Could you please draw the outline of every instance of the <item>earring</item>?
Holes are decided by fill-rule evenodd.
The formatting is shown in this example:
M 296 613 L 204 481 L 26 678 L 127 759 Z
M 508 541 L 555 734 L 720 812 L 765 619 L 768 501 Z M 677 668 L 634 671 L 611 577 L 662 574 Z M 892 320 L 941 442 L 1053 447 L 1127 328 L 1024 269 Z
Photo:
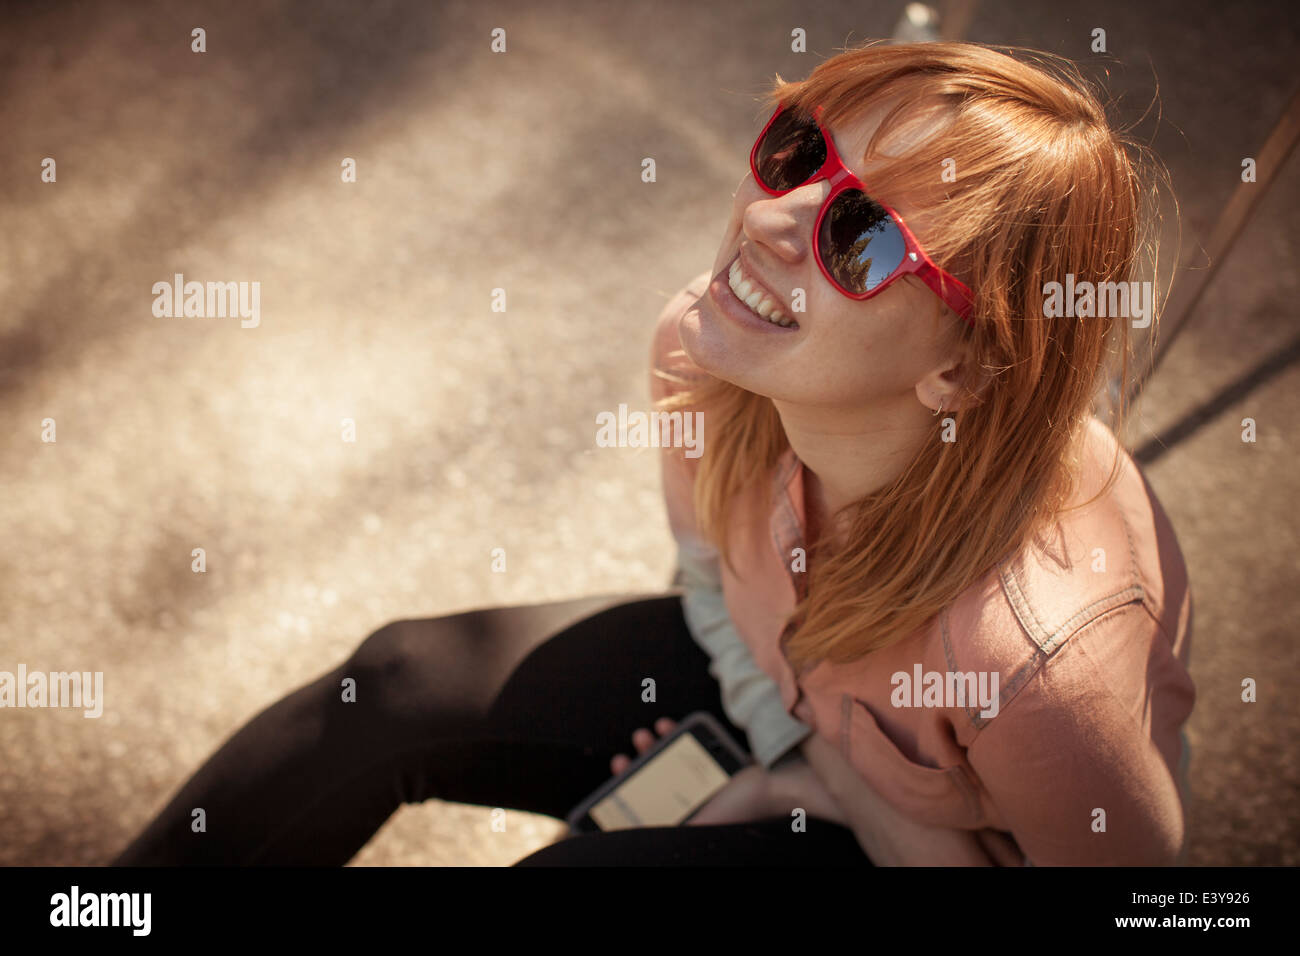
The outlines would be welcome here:
M 942 409 L 942 400 L 941 398 L 937 409 L 932 413 L 932 417 L 939 415 Z

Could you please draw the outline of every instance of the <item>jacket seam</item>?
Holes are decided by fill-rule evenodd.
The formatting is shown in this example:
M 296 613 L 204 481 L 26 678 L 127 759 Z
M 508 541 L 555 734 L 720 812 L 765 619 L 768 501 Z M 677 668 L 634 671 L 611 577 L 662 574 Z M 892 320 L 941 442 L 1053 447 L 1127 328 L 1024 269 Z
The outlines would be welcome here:
M 1169 633 L 1160 615 L 1153 611 L 1147 602 L 1143 602 L 1144 608 L 1156 627 L 1158 632 L 1165 640 L 1172 655 L 1176 646 L 1175 637 Z
M 1046 633 L 1046 628 L 1039 622 L 1022 589 L 1014 562 L 1003 565 L 999 575 L 1003 590 L 1022 629 L 1037 647 L 1041 648 L 1044 642 L 1038 636 Z
M 1084 625 L 1076 629 L 1071 636 L 1080 632 L 1112 613 L 1122 613 L 1124 609 L 1136 605 L 1149 614 L 1149 612 L 1140 601 L 1130 601 L 1114 605 L 1091 619 Z M 1007 700 L 999 699 L 999 717 L 1003 716 L 1021 695 L 1019 689 Z M 997 718 L 991 718 L 984 721 L 983 726 L 978 729 L 965 748 L 967 752 L 975 743 L 983 729 L 994 722 Z M 1041 658 L 1044 669 L 1050 660 L 1048 656 L 1042 654 Z
M 913 760 L 901 751 L 883 727 L 878 727 L 878 731 L 894 749 L 898 751 L 905 761 L 932 772 L 938 772 L 946 776 L 961 796 L 967 812 L 972 819 L 977 820 L 982 816 L 982 808 L 977 784 L 970 771 L 960 763 L 946 766 L 928 767 Z M 842 693 L 842 735 L 844 755 L 847 759 L 852 749 L 852 716 L 854 707 L 862 707 L 870 716 L 870 709 L 862 700 L 847 693 Z
M 1048 657 L 1036 645 L 1028 658 L 1004 685 L 1000 683 L 999 700 L 1002 694 L 1009 694 L 1013 700 L 1020 689 Z M 948 624 L 948 611 L 946 607 L 940 619 L 941 641 L 944 651 L 946 664 L 951 673 L 959 669 L 952 646 Z M 982 716 L 976 706 L 968 704 L 963 708 L 973 727 L 978 731 L 994 718 Z
M 1093 602 L 1075 613 L 1043 643 L 1037 642 L 1032 660 L 1018 672 L 1012 683 L 1022 676 L 1021 686 L 1050 660 L 1054 653 L 1075 635 L 1111 611 L 1136 603 L 1149 613 L 1141 599 L 1143 591 L 1139 585 L 1132 585 L 1127 588 Z M 1019 696 L 1020 686 L 1011 691 L 1011 701 Z M 993 719 L 980 718 L 984 726 Z M 1000 700 L 999 715 L 1004 707 Z M 1030 674 L 1024 672 L 1032 667 Z
M 1130 560 L 1132 586 L 1140 589 L 1142 602 L 1155 617 L 1156 613 L 1151 607 L 1151 602 L 1149 592 L 1142 584 L 1140 569 L 1132 528 L 1123 508 L 1117 504 L 1116 509 L 1125 533 Z M 1133 467 L 1138 467 L 1134 461 Z M 1139 481 L 1143 481 L 1140 474 Z
M 1043 648 L 1046 653 L 1051 653 L 1084 626 L 1113 608 L 1132 603 L 1141 603 L 1145 610 L 1145 591 L 1140 584 L 1133 584 L 1128 587 L 1102 598 L 1079 610 L 1066 621 L 1049 640 L 1049 647 Z M 1073 623 L 1087 615 L 1091 615 L 1077 624 Z
M 1050 655 L 1076 631 L 1096 617 L 1110 609 L 1137 600 L 1146 605 L 1146 591 L 1140 583 L 1134 583 L 1095 600 L 1079 610 L 1050 633 L 1035 614 L 1020 582 L 1014 566 L 1007 563 L 1000 574 L 1003 589 L 1014 613 L 1027 635 L 1043 653 Z

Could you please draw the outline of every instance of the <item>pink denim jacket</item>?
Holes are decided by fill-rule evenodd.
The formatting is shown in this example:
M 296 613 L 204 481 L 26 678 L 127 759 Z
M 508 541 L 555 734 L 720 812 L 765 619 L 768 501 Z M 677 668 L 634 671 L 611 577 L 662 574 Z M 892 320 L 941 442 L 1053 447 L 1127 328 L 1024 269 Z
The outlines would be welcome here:
M 807 576 L 791 570 L 792 552 L 804 543 L 803 463 L 789 449 L 768 478 L 774 490 L 772 509 L 764 511 L 754 494 L 733 513 L 734 575 L 697 531 L 691 493 L 699 459 L 670 446 L 661 452 L 667 514 L 679 548 L 684 611 L 694 637 L 711 656 L 728 717 L 747 731 L 755 757 L 768 767 L 813 731 L 833 743 L 869 784 L 908 817 L 927 824 L 973 830 L 995 865 L 1156 865 L 1180 862 L 1185 846 L 1187 740 L 1182 732 L 1196 695 L 1188 670 L 1192 607 L 1186 566 L 1168 517 L 1127 452 L 1115 488 L 1091 506 L 1062 515 L 1046 549 L 1029 548 L 973 583 L 947 608 L 910 637 L 848 665 L 820 664 L 796 676 L 779 643 Z M 692 378 L 704 375 L 681 350 L 677 323 L 704 293 L 710 277 L 706 272 L 673 296 L 657 319 L 651 366 Z M 1081 501 L 1095 494 L 1107 476 L 1117 440 L 1100 420 L 1092 418 Z M 652 398 L 677 390 L 651 374 Z

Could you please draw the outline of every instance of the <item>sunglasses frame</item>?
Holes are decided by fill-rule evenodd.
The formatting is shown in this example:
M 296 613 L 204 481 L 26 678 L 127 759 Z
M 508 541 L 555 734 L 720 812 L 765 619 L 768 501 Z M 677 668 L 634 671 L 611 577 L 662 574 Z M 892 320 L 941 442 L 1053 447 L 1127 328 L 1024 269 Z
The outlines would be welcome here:
M 896 211 L 873 196 L 862 181 L 845 166 L 830 135 L 820 121 L 825 109 L 817 105 L 812 116 L 826 147 L 826 159 L 818 169 L 804 181 L 789 189 L 775 190 L 766 185 L 758 172 L 757 159 L 759 147 L 773 124 L 788 108 L 782 104 L 775 111 L 755 140 L 750 153 L 750 169 L 756 183 L 765 192 L 774 196 L 780 196 L 824 178 L 831 184 L 830 192 L 823 201 L 813 228 L 814 255 L 821 271 L 831 285 L 848 298 L 861 301 L 877 295 L 902 276 L 913 274 L 927 284 L 956 314 L 973 327 L 975 321 L 970 317 L 974 297 L 969 287 L 934 263 L 924 251 L 916 238 Z M 819 249 L 822 223 L 834 200 L 841 194 L 854 188 L 885 210 L 898 229 L 904 241 L 905 254 L 897 267 L 872 289 L 863 293 L 850 293 L 836 280 L 827 267 Z

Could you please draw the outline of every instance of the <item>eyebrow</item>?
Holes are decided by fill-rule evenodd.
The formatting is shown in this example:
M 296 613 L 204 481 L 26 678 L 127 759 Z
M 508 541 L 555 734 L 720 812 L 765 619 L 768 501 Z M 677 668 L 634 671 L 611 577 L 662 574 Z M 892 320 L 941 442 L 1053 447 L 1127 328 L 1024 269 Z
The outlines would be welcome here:
M 852 167 L 857 165 L 860 158 L 856 157 L 842 149 L 840 143 L 831 129 L 829 125 L 823 124 L 822 128 L 825 134 L 829 136 L 834 146 L 836 152 L 839 156 L 845 167 L 854 175 L 865 183 L 866 179 L 859 170 Z
M 911 219 L 927 211 L 914 209 L 905 212 L 898 203 L 882 198 L 874 190 L 868 178 L 864 176 L 858 170 L 850 168 L 849 160 L 853 159 L 851 155 L 842 150 L 829 124 L 822 123 L 821 128 L 825 135 L 829 136 L 837 153 L 847 169 L 863 183 L 869 189 L 868 198 L 876 202 L 887 206 L 896 213 L 912 228 Z M 907 199 L 904 197 L 904 206 Z
M 865 185 L 870 185 L 863 174 L 849 165 L 854 157 L 840 148 L 840 144 L 828 124 L 822 124 L 822 129 L 825 135 L 830 137 L 835 149 L 846 169 Z M 891 203 L 885 203 L 891 208 L 903 215 L 901 211 Z M 883 202 L 873 193 L 868 196 L 874 200 Z M 858 165 L 854 161 L 852 165 Z

